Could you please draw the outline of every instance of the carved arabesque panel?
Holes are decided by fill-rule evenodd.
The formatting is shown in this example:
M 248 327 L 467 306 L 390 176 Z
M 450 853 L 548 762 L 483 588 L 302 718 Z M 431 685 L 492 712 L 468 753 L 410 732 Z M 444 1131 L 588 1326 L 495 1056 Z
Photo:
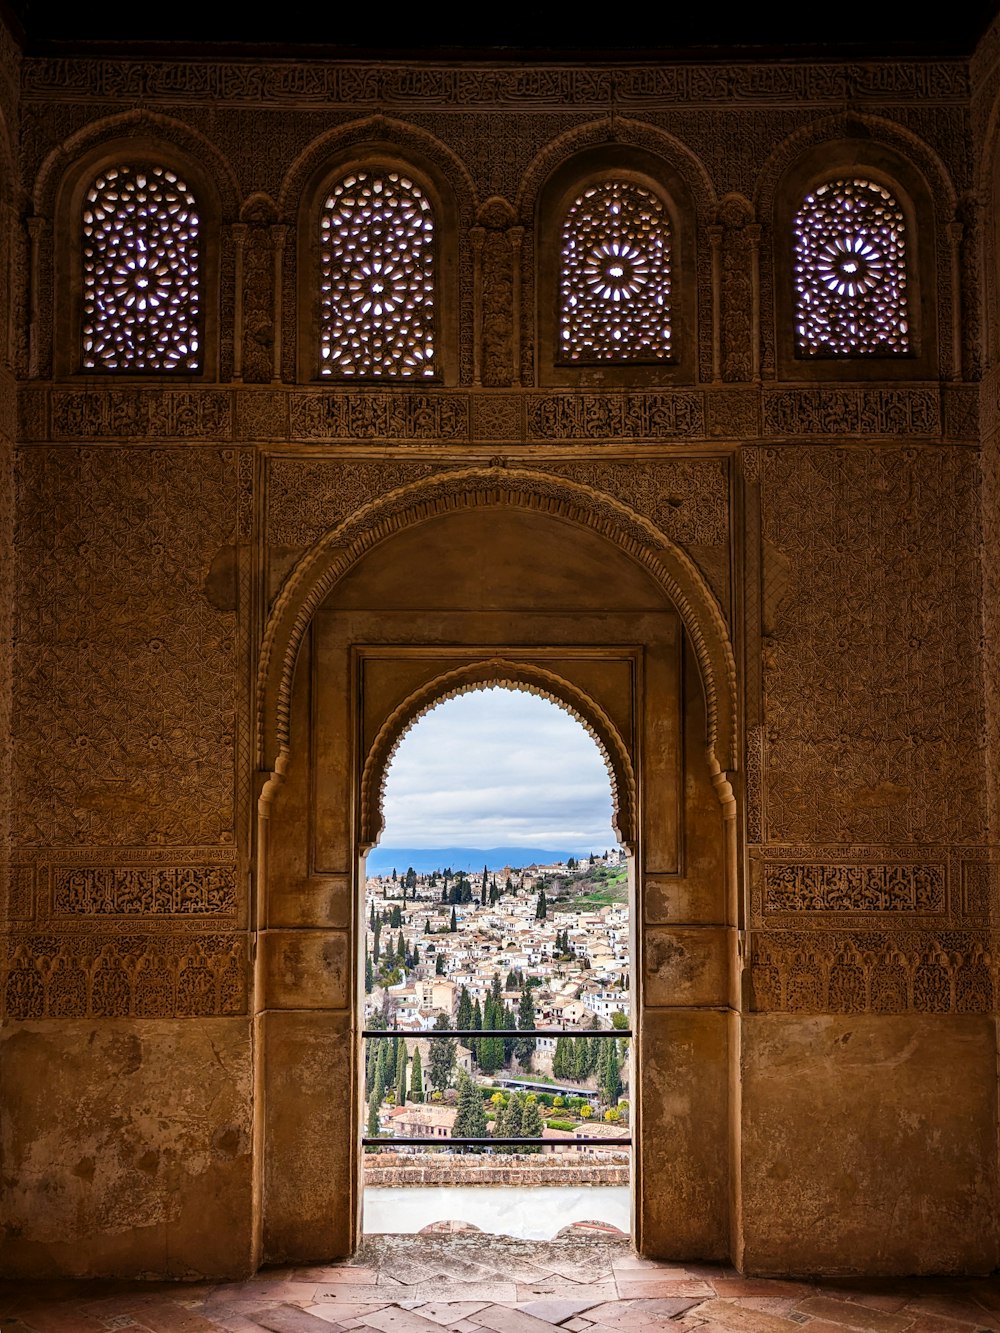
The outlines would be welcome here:
M 851 449 L 815 446 L 766 449 L 762 485 L 763 537 L 786 563 L 786 576 L 764 652 L 765 682 L 767 840 L 836 843 L 851 840 L 932 842 L 981 839 L 984 819 L 983 723 L 978 663 L 979 545 L 978 474 L 974 452 L 952 447 Z
M 18 461 L 18 618 L 14 781 L 18 841 L 48 845 L 81 843 L 215 844 L 232 840 L 237 662 L 236 616 L 211 604 L 205 585 L 214 557 L 236 535 L 236 453 L 215 449 L 33 448 L 22 450 Z

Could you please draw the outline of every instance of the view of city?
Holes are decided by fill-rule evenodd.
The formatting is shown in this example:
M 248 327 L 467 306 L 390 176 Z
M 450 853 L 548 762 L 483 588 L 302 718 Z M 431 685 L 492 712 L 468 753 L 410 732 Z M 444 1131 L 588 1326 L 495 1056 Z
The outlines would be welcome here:
M 421 874 L 409 866 L 366 880 L 365 1024 L 388 1034 L 365 1042 L 366 1138 L 412 1139 L 446 1147 L 453 1138 L 500 1139 L 490 1153 L 567 1152 L 622 1156 L 628 1149 L 600 1145 L 628 1135 L 629 1042 L 615 1034 L 630 1027 L 628 881 L 624 852 L 617 848 L 550 864 L 485 866 L 476 874 L 445 867 Z M 545 1143 L 520 1149 L 509 1140 L 540 1138 Z M 468 1036 L 433 1036 L 448 1029 Z

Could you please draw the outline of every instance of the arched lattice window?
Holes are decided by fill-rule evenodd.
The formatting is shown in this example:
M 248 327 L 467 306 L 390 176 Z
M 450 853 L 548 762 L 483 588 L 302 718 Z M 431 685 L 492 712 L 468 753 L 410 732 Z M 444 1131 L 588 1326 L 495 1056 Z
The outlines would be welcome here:
M 435 320 L 434 219 L 429 199 L 411 179 L 396 170 L 356 170 L 341 179 L 328 193 L 320 218 L 321 287 L 320 374 L 330 378 L 408 377 L 429 378 L 435 375 Z
M 559 360 L 572 363 L 669 361 L 671 354 L 671 254 L 669 217 L 661 199 L 649 189 L 627 180 L 611 179 L 591 184 L 575 199 L 566 212 L 562 228 L 559 297 Z
M 836 178 L 807 193 L 794 217 L 794 261 L 796 344 L 800 356 L 850 356 L 904 354 L 911 350 L 907 292 L 906 228 L 903 212 L 893 195 L 882 185 L 866 179 Z
M 200 251 L 199 216 L 194 196 L 177 173 L 162 165 L 117 165 L 103 169 L 85 193 L 82 213 L 83 267 L 82 366 L 86 369 L 143 373 L 194 372 L 201 370 Z

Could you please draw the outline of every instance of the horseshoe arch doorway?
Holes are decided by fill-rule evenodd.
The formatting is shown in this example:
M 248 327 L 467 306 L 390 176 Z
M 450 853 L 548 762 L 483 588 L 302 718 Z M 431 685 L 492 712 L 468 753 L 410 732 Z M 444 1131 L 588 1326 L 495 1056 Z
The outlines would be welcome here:
M 676 1258 L 723 1258 L 731 1254 L 730 1057 L 734 1041 L 735 848 L 732 792 L 732 662 L 717 606 L 689 561 L 623 509 L 619 534 L 606 502 L 567 485 L 555 500 L 551 479 L 490 471 L 414 486 L 409 507 L 395 500 L 385 522 L 372 512 L 339 529 L 303 557 L 278 598 L 267 632 L 259 698 L 263 785 L 259 809 L 255 1084 L 259 1256 L 262 1262 L 300 1262 L 350 1254 L 360 1241 L 363 979 L 361 972 L 364 855 L 379 837 L 384 772 L 401 734 L 435 701 L 479 684 L 495 683 L 545 694 L 585 720 L 611 761 L 618 831 L 632 861 L 633 1103 L 633 1236 L 639 1252 Z

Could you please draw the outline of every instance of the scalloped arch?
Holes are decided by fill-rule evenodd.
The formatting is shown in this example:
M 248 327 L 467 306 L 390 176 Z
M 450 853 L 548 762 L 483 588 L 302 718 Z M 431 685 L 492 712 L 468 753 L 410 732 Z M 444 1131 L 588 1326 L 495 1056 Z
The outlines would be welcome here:
M 416 153 L 437 170 L 451 188 L 459 215 L 466 223 L 473 216 L 477 201 L 473 181 L 461 160 L 441 141 L 425 130 L 384 116 L 375 116 L 348 122 L 326 131 L 308 144 L 286 171 L 278 196 L 278 206 L 281 217 L 291 222 L 297 217 L 310 181 L 338 151 L 356 147 L 364 153 L 389 151 L 405 158 Z
M 361 851 L 366 851 L 376 844 L 383 828 L 383 806 L 387 772 L 399 744 L 414 724 L 445 701 L 476 690 L 496 687 L 519 690 L 550 700 L 577 720 L 599 746 L 611 781 L 613 805 L 613 826 L 623 845 L 634 847 L 636 839 L 636 783 L 632 762 L 621 736 L 603 710 L 577 688 L 558 675 L 531 664 L 518 663 L 500 656 L 446 672 L 411 694 L 387 718 L 375 738 L 363 765 L 360 801 L 360 829 Z
M 822 118 L 797 129 L 778 145 L 769 156 L 760 174 L 752 202 L 759 218 L 772 222 L 775 200 L 782 178 L 794 162 L 811 148 L 828 141 L 859 138 L 859 128 L 864 132 L 863 137 L 877 147 L 889 148 L 908 161 L 924 178 L 938 218 L 943 221 L 950 220 L 957 203 L 956 190 L 943 160 L 927 143 L 900 125 L 872 115 L 850 112 Z
M 216 192 L 223 221 L 231 221 L 239 215 L 240 192 L 235 175 L 228 161 L 211 140 L 189 126 L 172 118 L 144 109 L 136 109 L 92 122 L 69 137 L 49 153 L 39 169 L 32 197 L 35 214 L 52 216 L 58 191 L 68 170 L 87 153 L 107 143 L 144 133 L 159 138 L 191 159 L 211 182 Z
M 709 174 L 698 157 L 682 142 L 660 128 L 629 118 L 617 116 L 588 123 L 565 132 L 542 148 L 526 169 L 515 202 L 515 210 L 524 225 L 530 226 L 540 193 L 553 172 L 577 154 L 591 148 L 625 146 L 640 148 L 662 157 L 681 177 L 688 188 L 699 217 L 710 219 L 717 202 L 716 193 Z
M 447 472 L 424 478 L 379 497 L 327 532 L 295 566 L 278 594 L 265 627 L 258 677 L 257 766 L 266 773 L 281 773 L 289 752 L 292 680 L 298 650 L 314 613 L 340 580 L 366 552 L 404 528 L 450 512 L 487 505 L 504 505 L 531 509 L 584 526 L 609 540 L 646 570 L 679 613 L 697 657 L 705 694 L 709 759 L 714 776 L 738 767 L 735 657 L 722 613 L 706 582 L 690 558 L 650 522 L 607 494 L 568 480 L 525 470 L 491 467 Z

